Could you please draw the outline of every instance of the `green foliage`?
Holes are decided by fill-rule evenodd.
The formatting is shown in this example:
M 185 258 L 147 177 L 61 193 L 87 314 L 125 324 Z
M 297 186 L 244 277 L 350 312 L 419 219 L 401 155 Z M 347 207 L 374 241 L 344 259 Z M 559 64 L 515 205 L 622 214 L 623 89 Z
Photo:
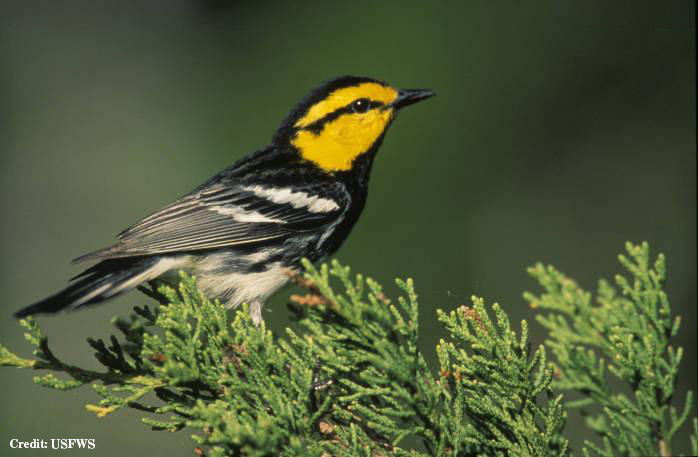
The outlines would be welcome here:
M 615 279 L 620 293 L 607 281 L 600 280 L 595 305 L 591 294 L 579 288 L 576 283 L 552 267 L 535 266 L 529 271 L 545 289 L 540 296 L 528 293 L 524 296 L 536 308 L 551 310 L 550 314 L 537 316 L 538 321 L 549 331 L 548 344 L 554 353 L 559 374 L 555 387 L 565 390 L 576 390 L 584 395 L 583 399 L 567 405 L 577 407 L 601 406 L 601 413 L 586 416 L 587 425 L 602 437 L 603 448 L 588 442 L 585 454 L 614 455 L 672 455 L 669 442 L 689 416 L 692 405 L 692 392 L 688 392 L 683 409 L 679 414 L 671 404 L 683 350 L 673 348 L 670 342 L 679 330 L 680 318 L 671 316 L 668 298 L 662 287 L 666 277 L 665 260 L 662 254 L 651 266 L 648 243 L 637 246 L 628 243 L 626 248 L 630 257 L 619 255 L 619 261 L 632 275 L 631 281 L 618 274 Z M 627 385 L 630 395 L 617 391 L 617 383 L 609 382 L 609 375 Z
M 437 344 L 438 370 L 431 370 L 418 346 L 418 302 L 411 280 L 396 282 L 403 296 L 389 300 L 378 284 L 334 262 L 316 269 L 307 263 L 305 276 L 293 277 L 308 293 L 290 298 L 298 324 L 277 338 L 263 325 L 254 326 L 246 309 L 230 314 L 197 291 L 194 279 L 183 275 L 178 290 L 166 287 L 146 292 L 163 303 L 156 308 L 136 308 L 128 318 L 113 321 L 123 337 L 88 341 L 106 372 L 86 370 L 57 360 L 35 320 L 22 320 L 36 359 L 23 359 L 0 345 L 1 365 L 50 371 L 34 380 L 42 386 L 64 390 L 90 383 L 103 400 L 86 408 L 101 417 L 128 406 L 145 412 L 144 422 L 156 430 L 174 431 L 192 427 L 198 455 L 291 456 L 567 456 L 572 454 L 563 434 L 568 407 L 600 408 L 600 413 L 588 416 L 588 425 L 601 436 L 601 446 L 588 442 L 582 454 L 619 455 L 669 454 L 672 437 L 690 414 L 691 394 L 680 414 L 671 404 L 681 352 L 668 344 L 678 330 L 678 318 L 672 318 L 662 284 L 665 278 L 663 256 L 650 269 L 648 247 L 628 247 L 631 259 L 620 258 L 634 279 L 616 278 L 621 294 L 602 281 L 595 306 L 589 295 L 552 267 L 535 266 L 531 271 L 545 289 L 542 295 L 525 294 L 534 306 L 551 311 L 538 319 L 549 332 L 547 344 L 556 360 L 550 363 L 544 345 L 532 349 L 525 320 L 514 331 L 505 312 L 497 304 L 487 307 L 482 299 L 473 296 L 472 306 L 437 312 L 447 335 Z M 606 378 L 606 371 L 630 386 L 633 395 L 618 392 Z M 564 405 L 561 390 L 581 391 L 585 398 Z M 64 372 L 69 378 L 59 379 L 52 372 Z

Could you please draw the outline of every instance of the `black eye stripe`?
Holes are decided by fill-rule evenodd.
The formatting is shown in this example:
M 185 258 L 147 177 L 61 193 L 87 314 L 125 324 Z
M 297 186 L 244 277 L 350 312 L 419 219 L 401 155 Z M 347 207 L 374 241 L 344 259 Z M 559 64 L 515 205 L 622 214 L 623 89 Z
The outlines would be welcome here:
M 370 100 L 368 100 L 369 102 L 369 109 L 372 109 L 380 107 L 384 105 L 384 103 L 382 102 Z
M 356 101 L 356 99 L 350 103 L 329 113 L 305 127 L 302 129 L 312 131 L 317 134 L 321 132 L 325 124 L 334 120 L 345 114 L 351 114 L 356 112 L 353 106 Z M 384 103 L 368 99 L 363 99 L 368 101 L 368 110 L 384 106 Z

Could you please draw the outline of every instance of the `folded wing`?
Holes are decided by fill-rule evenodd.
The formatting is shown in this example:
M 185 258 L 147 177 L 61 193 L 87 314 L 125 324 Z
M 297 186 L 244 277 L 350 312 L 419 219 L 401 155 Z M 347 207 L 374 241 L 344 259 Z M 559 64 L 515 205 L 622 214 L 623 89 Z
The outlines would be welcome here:
M 336 220 L 341 214 L 348 203 L 348 195 L 342 186 L 335 183 L 304 188 L 281 188 L 259 185 L 214 186 L 199 190 L 176 201 L 144 219 L 118 235 L 118 242 L 112 246 L 77 258 L 74 262 L 103 259 L 181 252 L 186 252 L 279 240 L 300 232 L 317 229 Z

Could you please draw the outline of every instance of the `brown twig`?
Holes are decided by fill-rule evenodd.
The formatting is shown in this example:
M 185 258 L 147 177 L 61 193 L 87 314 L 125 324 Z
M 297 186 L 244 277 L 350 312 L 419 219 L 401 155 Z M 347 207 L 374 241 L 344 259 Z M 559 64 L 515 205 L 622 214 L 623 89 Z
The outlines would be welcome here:
M 488 334 L 487 329 L 482 320 L 481 316 L 477 312 L 477 311 L 472 308 L 462 305 L 461 309 L 466 319 L 475 322 L 480 329 L 483 333 Z
M 299 286 L 307 290 L 309 293 L 304 295 L 294 294 L 290 296 L 290 300 L 298 305 L 311 307 L 328 306 L 334 310 L 339 310 L 339 305 L 322 293 L 314 282 L 304 277 L 294 270 L 286 269 L 285 273 L 290 279 L 293 282 Z
M 663 457 L 670 457 L 671 454 L 667 446 L 666 441 L 662 438 L 661 437 L 658 444 L 660 456 Z

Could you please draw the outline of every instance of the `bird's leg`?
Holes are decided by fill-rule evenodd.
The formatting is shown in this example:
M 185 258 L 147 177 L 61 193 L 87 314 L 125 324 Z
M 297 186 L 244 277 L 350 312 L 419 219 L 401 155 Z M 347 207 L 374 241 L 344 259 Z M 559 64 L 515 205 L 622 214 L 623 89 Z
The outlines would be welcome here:
M 261 324 L 263 319 L 262 318 L 261 312 L 263 304 L 261 301 L 254 301 L 249 303 L 249 313 L 254 324 L 258 328 Z
M 315 391 L 324 390 L 331 386 L 335 382 L 332 378 L 321 381 L 319 378 L 320 370 L 322 366 L 322 361 L 318 360 L 313 370 L 313 381 L 310 387 Z

